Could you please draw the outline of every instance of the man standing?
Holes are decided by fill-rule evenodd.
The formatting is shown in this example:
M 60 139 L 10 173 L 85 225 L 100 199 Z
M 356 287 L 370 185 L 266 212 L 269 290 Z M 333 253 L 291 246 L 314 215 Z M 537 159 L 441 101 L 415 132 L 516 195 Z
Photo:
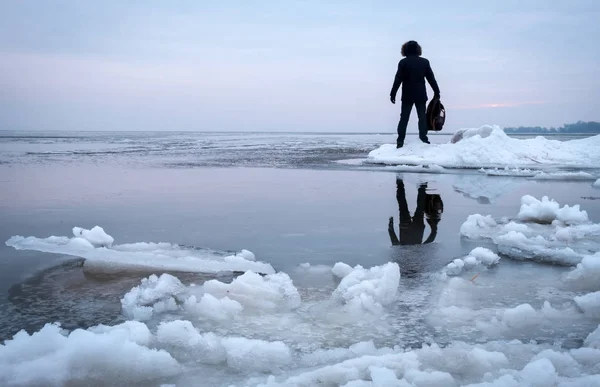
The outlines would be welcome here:
M 425 84 L 425 78 L 434 91 L 434 98 L 440 98 L 440 91 L 428 60 L 421 57 L 422 53 L 422 47 L 415 41 L 408 41 L 402 47 L 401 53 L 404 58 L 399 62 L 390 96 L 391 102 L 395 105 L 396 95 L 401 84 L 402 84 L 402 96 L 401 117 L 397 129 L 398 134 L 397 143 L 397 148 L 401 148 L 404 144 L 405 135 L 413 103 L 416 107 L 418 117 L 419 137 L 422 142 L 429 144 L 427 133 L 428 129 L 426 119 L 426 103 L 428 99 Z

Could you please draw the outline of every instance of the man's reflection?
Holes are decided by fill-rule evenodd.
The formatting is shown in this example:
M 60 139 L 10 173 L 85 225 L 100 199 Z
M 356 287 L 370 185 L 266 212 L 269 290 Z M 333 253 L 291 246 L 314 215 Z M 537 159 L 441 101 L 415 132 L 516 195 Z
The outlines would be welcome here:
M 421 184 L 418 189 L 417 200 L 417 206 L 414 214 L 411 218 L 407 203 L 404 184 L 402 179 L 397 178 L 396 183 L 397 187 L 396 196 L 399 208 L 399 234 L 397 238 L 394 228 L 393 221 L 393 217 L 389 218 L 388 231 L 392 245 L 405 245 L 424 244 L 433 242 L 437 234 L 437 230 L 443 209 L 443 203 L 439 194 L 426 194 L 427 183 Z M 431 232 L 427 239 L 423 242 L 425 226 L 425 218 L 431 229 Z

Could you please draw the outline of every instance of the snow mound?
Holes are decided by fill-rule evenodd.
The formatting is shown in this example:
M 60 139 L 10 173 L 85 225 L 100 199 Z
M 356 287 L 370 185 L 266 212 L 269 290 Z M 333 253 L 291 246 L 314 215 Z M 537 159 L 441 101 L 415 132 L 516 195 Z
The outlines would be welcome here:
M 501 258 L 497 254 L 486 248 L 481 247 L 477 247 L 470 252 L 469 255 L 462 259 L 458 258 L 454 260 L 446 266 L 445 271 L 446 275 L 459 275 L 464 270 L 468 270 L 481 265 L 488 267 L 497 264 Z
M 127 317 L 139 321 L 146 321 L 151 319 L 153 315 L 169 311 L 175 311 L 179 309 L 178 305 L 184 302 L 184 296 L 186 289 L 179 279 L 171 275 L 165 273 L 158 277 L 155 275 L 142 279 L 141 284 L 131 289 L 121 300 L 123 314 Z
M 94 227 L 91 231 L 75 227 L 73 231 L 76 236 L 72 238 L 52 236 L 47 238 L 13 236 L 6 242 L 7 246 L 20 250 L 31 250 L 51 253 L 72 255 L 86 259 L 85 265 L 96 270 L 111 271 L 160 269 L 160 270 L 192 272 L 215 273 L 225 271 L 251 271 L 268 274 L 276 272 L 270 264 L 256 261 L 254 256 L 251 252 L 244 250 L 236 255 L 225 256 L 216 252 L 191 248 L 184 248 L 177 245 L 166 243 L 137 243 L 118 245 L 112 245 L 113 238 L 108 235 L 99 227 Z
M 587 138 L 567 141 L 550 140 L 543 137 L 538 137 L 531 139 L 518 139 L 510 137 L 499 127 L 486 125 L 479 128 L 463 130 L 456 133 L 453 141 L 445 144 L 424 144 L 415 142 L 407 144 L 402 148 L 398 149 L 392 144 L 385 144 L 370 152 L 365 163 L 392 165 L 430 165 L 434 164 L 446 168 L 526 168 L 539 169 L 552 166 L 588 168 L 595 168 L 600 162 L 600 154 L 597 150 L 600 145 L 600 135 Z
M 516 221 L 511 221 L 505 218 L 501 219 L 495 219 L 488 215 L 474 214 L 469 216 L 460 229 L 461 236 L 471 239 L 491 239 L 498 247 L 498 251 L 515 259 L 530 259 L 568 265 L 574 265 L 578 263 L 587 255 L 600 249 L 600 224 L 594 224 L 590 222 L 586 211 L 581 211 L 579 205 L 561 207 L 558 203 L 543 196 L 541 201 L 529 195 L 524 195 L 521 201 L 522 205 L 516 217 Z
M 300 295 L 289 276 L 284 272 L 262 276 L 256 273 L 249 271 L 234 279 L 229 285 L 216 280 L 211 280 L 204 283 L 202 290 L 208 295 L 212 296 L 216 299 L 226 299 L 235 301 L 246 310 L 278 311 L 285 310 L 291 310 L 299 307 L 301 303 Z
M 350 311 L 359 313 L 363 311 L 375 313 L 381 312 L 384 306 L 394 301 L 397 296 L 397 290 L 399 285 L 400 275 L 398 264 L 391 262 L 384 265 L 373 267 L 369 269 L 365 269 L 359 265 L 355 266 L 350 272 L 346 266 L 337 263 L 334 267 L 334 273 L 344 274 L 340 283 L 333 293 L 332 298 L 338 300 L 344 304 L 346 309 Z
M 41 330 L 30 335 L 23 330 L 0 346 L 0 384 L 5 386 L 14 385 L 56 386 L 71 385 L 104 385 L 105 381 L 114 380 L 127 385 L 146 383 L 151 380 L 175 375 L 181 372 L 181 366 L 167 351 L 146 348 L 152 335 L 144 324 L 129 321 L 113 327 L 100 326 L 89 330 L 76 329 L 69 334 L 62 331 L 58 324 L 46 324 Z

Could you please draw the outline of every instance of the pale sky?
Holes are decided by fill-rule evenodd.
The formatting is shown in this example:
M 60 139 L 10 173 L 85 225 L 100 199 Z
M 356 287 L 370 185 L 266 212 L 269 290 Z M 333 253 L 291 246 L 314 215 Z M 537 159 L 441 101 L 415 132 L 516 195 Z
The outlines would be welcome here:
M 218 1 L 196 0 L 168 1 L 149 0 L 113 1 L 0 0 L 0 130 L 134 130 L 395 132 L 400 106 L 389 103 L 389 95 L 403 42 L 413 39 L 419 41 L 436 75 L 448 116 L 445 130 L 493 124 L 504 126 L 556 126 L 577 121 L 600 120 L 600 0 L 539 0 L 317 1 Z M 413 109 L 409 131 L 416 131 L 416 113 Z

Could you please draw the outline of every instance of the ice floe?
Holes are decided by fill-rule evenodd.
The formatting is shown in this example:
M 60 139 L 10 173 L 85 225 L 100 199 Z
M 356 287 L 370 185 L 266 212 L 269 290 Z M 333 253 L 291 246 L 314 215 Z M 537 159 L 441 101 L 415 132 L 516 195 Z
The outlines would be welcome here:
M 397 150 L 394 144 L 385 144 L 370 152 L 365 163 L 392 165 L 436 165 L 446 168 L 499 168 L 540 169 L 552 167 L 596 168 L 600 163 L 600 135 L 587 138 L 565 141 L 552 140 L 541 137 L 537 137 L 530 139 L 520 139 L 509 137 L 499 126 L 484 126 L 480 128 L 465 130 L 454 135 L 455 139 L 443 144 L 425 144 L 418 142 L 409 143 Z
M 54 236 L 43 238 L 15 236 L 6 241 L 6 245 L 19 250 L 32 250 L 50 253 L 69 255 L 86 259 L 86 265 L 92 266 L 97 270 L 116 271 L 125 270 L 141 270 L 156 269 L 172 271 L 215 273 L 225 271 L 252 271 L 265 274 L 274 273 L 273 267 L 267 263 L 256 261 L 253 253 L 246 250 L 234 255 L 226 255 L 208 250 L 188 248 L 168 243 L 136 243 L 117 245 L 113 245 L 113 238 L 100 227 L 95 227 L 89 231 L 75 226 L 73 230 L 75 236 L 71 238 Z

